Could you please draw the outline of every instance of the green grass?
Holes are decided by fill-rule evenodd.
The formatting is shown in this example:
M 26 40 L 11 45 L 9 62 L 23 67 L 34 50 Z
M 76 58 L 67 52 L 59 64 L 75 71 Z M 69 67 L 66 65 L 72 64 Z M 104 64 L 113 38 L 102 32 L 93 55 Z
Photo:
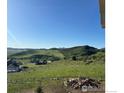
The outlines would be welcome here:
M 34 50 L 29 50 L 22 52 L 12 55 L 13 56 L 16 58 L 32 57 L 30 56 L 34 55 L 46 55 L 58 57 L 60 58 L 64 58 L 64 56 L 60 51 L 56 50 L 41 50 L 43 49 L 39 50 L 41 49 L 38 49 Z
M 97 79 L 101 79 L 104 80 L 105 78 L 105 69 L 104 64 L 93 63 L 88 65 L 86 65 L 82 62 L 80 61 L 76 62 L 78 61 L 57 61 L 59 62 L 55 62 L 45 65 L 40 65 L 28 64 L 24 64 L 30 68 L 26 71 L 14 73 L 8 73 L 8 82 L 11 82 L 9 83 L 8 84 L 8 93 L 18 93 L 14 91 L 18 91 L 20 89 L 22 90 L 28 88 L 33 88 L 38 85 L 39 81 L 38 83 L 39 80 L 46 85 L 47 85 L 49 81 L 50 83 L 50 78 L 56 78 L 56 77 L 60 78 L 64 77 L 62 78 L 75 77 L 81 77 L 79 76 L 89 77 Z M 13 84 L 14 83 L 16 84 Z

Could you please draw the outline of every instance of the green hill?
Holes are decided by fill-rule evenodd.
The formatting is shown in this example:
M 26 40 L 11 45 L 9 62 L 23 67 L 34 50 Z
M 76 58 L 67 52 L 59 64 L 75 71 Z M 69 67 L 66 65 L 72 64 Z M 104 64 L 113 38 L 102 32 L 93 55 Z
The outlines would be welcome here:
M 58 59 L 62 60 L 60 59 L 71 60 L 78 60 L 82 61 L 81 60 L 85 62 L 94 62 L 99 61 L 104 62 L 105 58 L 105 51 L 104 47 L 103 49 L 97 49 L 97 48 L 86 45 L 84 46 L 79 46 L 68 48 L 59 48 L 43 49 L 18 49 L 20 50 L 16 49 L 15 48 L 16 52 L 10 53 L 9 52 L 10 52 L 13 50 L 9 51 L 11 50 L 9 48 L 8 51 L 8 55 L 9 53 L 8 58 L 29 58 L 29 59 L 36 55 L 38 56 L 42 56 L 41 58 L 43 59 L 44 57 L 47 61 L 47 59 Z
M 29 49 L 29 50 L 17 53 L 10 55 L 12 57 L 18 57 L 16 58 L 25 57 L 29 57 L 33 55 L 39 55 L 37 54 L 41 55 L 39 54 L 44 55 L 54 56 L 62 58 L 64 57 L 62 53 L 59 53 L 61 52 L 57 50 L 53 50 L 41 49 Z
M 22 52 L 27 50 L 28 49 L 24 49 L 12 48 L 7 48 L 7 54 L 8 56 L 16 53 Z
M 74 56 L 78 57 L 83 56 L 88 56 L 93 54 L 97 52 L 99 50 L 97 48 L 91 47 L 87 45 L 85 46 L 80 46 L 69 48 L 62 49 L 60 50 L 64 55 L 67 59 L 68 58 Z
M 50 88 L 51 86 L 55 86 L 55 83 L 58 87 L 61 81 L 63 85 L 63 78 L 69 78 L 74 77 L 72 78 L 83 77 L 89 77 L 100 80 L 105 80 L 105 48 L 99 49 L 89 46 L 75 46 L 77 47 L 67 48 L 61 48 L 43 49 L 25 49 L 24 51 L 20 51 L 20 49 L 15 49 L 16 52 L 10 53 L 8 52 L 12 52 L 9 50 L 7 52 L 12 55 L 8 55 L 8 58 L 16 58 L 17 60 L 17 62 L 21 62 L 22 63 L 22 67 L 26 67 L 28 68 L 21 72 L 9 73 L 8 74 L 8 92 L 11 93 L 18 93 L 18 92 L 23 90 L 35 88 L 38 86 L 40 80 L 42 82 L 43 88 Z M 34 59 L 47 60 L 54 60 L 57 62 L 51 62 L 46 65 L 37 65 L 33 64 L 34 60 L 32 61 L 33 57 Z M 62 77 L 62 81 L 61 79 Z

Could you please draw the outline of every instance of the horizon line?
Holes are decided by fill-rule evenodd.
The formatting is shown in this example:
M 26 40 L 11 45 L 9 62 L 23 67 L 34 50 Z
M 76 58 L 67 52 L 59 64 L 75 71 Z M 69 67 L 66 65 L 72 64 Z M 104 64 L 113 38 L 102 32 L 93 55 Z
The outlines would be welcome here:
M 103 48 L 105 48 L 105 46 L 103 47 L 98 47 L 91 45 L 76 45 L 78 46 L 65 47 L 51 47 L 47 48 L 43 47 L 36 47 L 38 48 L 34 47 L 6 47 L 9 48 L 22 49 L 47 49 L 58 48 L 56 49 L 68 48 L 79 47 L 84 46 L 88 46 L 100 49 Z

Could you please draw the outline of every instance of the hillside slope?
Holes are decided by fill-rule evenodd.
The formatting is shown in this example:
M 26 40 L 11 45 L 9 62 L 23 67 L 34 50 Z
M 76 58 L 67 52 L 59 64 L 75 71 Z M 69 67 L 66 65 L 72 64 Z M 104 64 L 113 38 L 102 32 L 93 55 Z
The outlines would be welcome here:
M 75 57 L 75 60 L 83 60 L 85 62 L 94 62 L 99 61 L 104 62 L 105 60 L 105 48 L 99 49 L 97 49 L 97 48 L 86 45 L 84 46 L 79 46 L 68 48 L 60 48 L 44 49 L 32 49 L 22 50 L 24 51 L 16 50 L 19 51 L 12 54 L 8 52 L 10 51 L 7 52 L 12 55 L 8 55 L 9 58 L 31 58 L 33 56 L 45 56 L 46 59 L 47 59 L 46 57 L 49 56 L 47 57 L 52 57 L 56 58 L 55 57 L 59 59 L 72 60 L 74 60 Z
M 14 54 L 25 51 L 28 49 L 23 49 L 11 48 L 7 48 L 7 54 L 8 56 Z

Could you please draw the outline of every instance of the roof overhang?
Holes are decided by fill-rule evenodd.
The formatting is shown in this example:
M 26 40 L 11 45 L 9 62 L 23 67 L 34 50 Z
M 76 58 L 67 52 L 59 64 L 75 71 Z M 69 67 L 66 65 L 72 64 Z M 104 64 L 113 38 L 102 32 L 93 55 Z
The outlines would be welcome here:
M 101 24 L 104 29 L 105 27 L 105 0 L 99 0 L 100 12 L 101 20 Z

